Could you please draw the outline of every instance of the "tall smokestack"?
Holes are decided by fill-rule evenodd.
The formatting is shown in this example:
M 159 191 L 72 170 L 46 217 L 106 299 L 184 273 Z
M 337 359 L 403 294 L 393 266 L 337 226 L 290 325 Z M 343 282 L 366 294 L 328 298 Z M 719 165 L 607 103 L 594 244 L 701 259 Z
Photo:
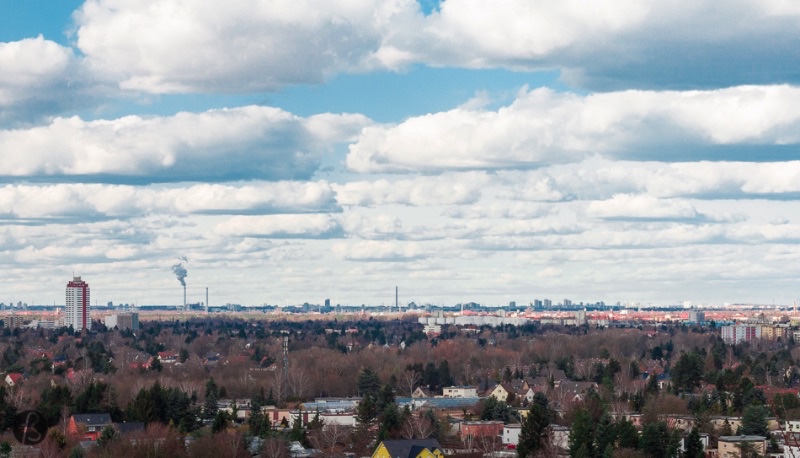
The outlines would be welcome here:
M 188 274 L 186 269 L 180 261 L 179 263 L 172 266 L 172 269 L 178 280 L 183 287 L 184 291 L 183 310 L 186 311 L 186 284 L 185 279 Z M 186 257 L 179 258 L 184 262 L 188 262 Z
M 205 312 L 207 315 L 209 311 L 208 292 L 208 287 L 206 287 L 206 295 L 205 308 Z
M 396 308 L 398 312 L 400 311 L 399 304 L 399 289 L 396 285 Z

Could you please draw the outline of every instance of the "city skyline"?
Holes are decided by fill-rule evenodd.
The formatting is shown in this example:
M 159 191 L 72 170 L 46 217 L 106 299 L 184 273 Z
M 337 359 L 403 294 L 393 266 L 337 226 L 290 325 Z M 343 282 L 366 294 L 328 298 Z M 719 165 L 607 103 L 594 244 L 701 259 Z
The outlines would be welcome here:
M 316 298 L 344 304 L 394 304 L 394 288 L 399 285 L 401 303 L 522 303 L 544 297 L 647 304 L 722 303 L 792 304 L 800 295 L 800 213 L 800 85 L 800 9 L 785 2 L 602 3 L 451 0 L 333 0 L 325 3 L 242 0 L 198 6 L 166 1 L 69 0 L 62 2 L 0 0 L 0 163 L 0 261 L 7 279 L 4 298 L 43 304 L 63 301 L 63 279 L 79 274 L 92 284 L 92 295 L 102 303 L 175 304 L 189 303 L 203 302 L 208 287 L 211 304 L 297 304 Z

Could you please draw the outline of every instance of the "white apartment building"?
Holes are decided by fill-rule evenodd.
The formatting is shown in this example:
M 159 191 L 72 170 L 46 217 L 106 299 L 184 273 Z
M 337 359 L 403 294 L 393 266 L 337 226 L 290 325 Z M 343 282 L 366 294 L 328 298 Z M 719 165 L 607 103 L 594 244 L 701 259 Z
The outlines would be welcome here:
M 64 326 L 72 326 L 75 332 L 91 329 L 90 304 L 90 292 L 89 285 L 78 276 L 73 278 L 73 280 L 67 283 L 66 292 L 66 311 L 64 321 Z

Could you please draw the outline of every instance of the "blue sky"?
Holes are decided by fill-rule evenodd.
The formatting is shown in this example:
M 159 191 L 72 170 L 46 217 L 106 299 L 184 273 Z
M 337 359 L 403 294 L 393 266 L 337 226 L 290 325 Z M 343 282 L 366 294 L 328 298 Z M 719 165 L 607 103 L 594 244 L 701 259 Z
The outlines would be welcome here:
M 63 302 L 63 284 L 74 271 L 89 281 L 97 302 L 176 303 L 183 295 L 170 267 L 186 256 L 188 299 L 200 302 L 209 286 L 213 303 L 271 304 L 392 302 L 395 285 L 407 301 L 422 303 L 524 303 L 540 298 L 636 303 L 791 303 L 797 298 L 800 173 L 800 55 L 800 9 L 785 2 L 643 2 L 511 1 L 495 4 L 477 0 L 333 0 L 327 3 L 244 0 L 193 7 L 169 0 L 0 2 L 0 213 L 0 260 L 11 286 L 5 300 L 45 303 Z

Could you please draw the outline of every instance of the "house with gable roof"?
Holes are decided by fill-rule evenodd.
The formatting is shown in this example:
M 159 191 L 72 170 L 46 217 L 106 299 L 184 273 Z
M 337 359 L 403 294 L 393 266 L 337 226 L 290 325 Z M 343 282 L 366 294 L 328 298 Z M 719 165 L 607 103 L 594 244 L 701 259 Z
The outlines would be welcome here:
M 113 424 L 109 413 L 97 413 L 95 414 L 75 414 L 70 417 L 67 427 L 67 432 L 69 435 L 78 436 L 85 440 L 96 441 L 105 427 Z
M 370 458 L 444 458 L 444 453 L 437 439 L 404 439 L 402 440 L 385 440 L 381 442 Z

